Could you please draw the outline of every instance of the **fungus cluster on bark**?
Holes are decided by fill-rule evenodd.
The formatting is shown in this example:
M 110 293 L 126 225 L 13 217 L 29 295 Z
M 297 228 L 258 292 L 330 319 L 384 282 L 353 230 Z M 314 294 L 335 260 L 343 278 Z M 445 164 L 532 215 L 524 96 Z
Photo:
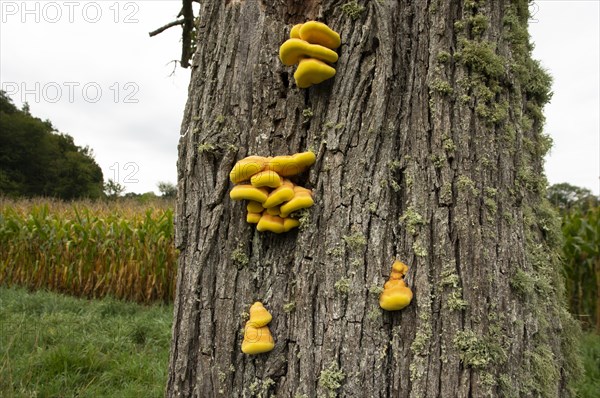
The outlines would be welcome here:
M 277 233 L 283 233 L 299 226 L 299 221 L 291 215 L 298 210 L 310 207 L 314 204 L 311 190 L 295 184 L 287 178 L 302 173 L 315 162 L 316 158 L 313 152 L 308 151 L 290 156 L 262 157 L 258 156 L 250 156 L 237 162 L 230 173 L 230 180 L 237 185 L 230 191 L 230 199 L 235 200 L 248 200 L 246 221 L 257 225 L 257 230 L 261 232 L 266 231 Z
M 294 76 L 296 84 L 299 88 L 307 88 L 331 78 L 335 75 L 336 71 L 329 63 L 335 63 L 338 59 L 338 55 L 334 50 L 340 46 L 341 42 L 339 34 L 331 29 L 324 23 L 314 21 L 310 21 L 303 24 L 298 24 L 293 27 L 290 32 L 290 38 L 280 46 L 280 58 L 284 65 L 289 66 L 299 64 Z
M 379 298 L 380 307 L 385 310 L 390 311 L 395 311 L 403 309 L 410 304 L 413 294 L 411 290 L 406 284 L 403 278 L 408 271 L 408 266 L 397 260 L 392 264 L 392 271 L 388 281 L 384 284 L 384 289 Z
M 289 216 L 294 212 L 314 205 L 311 190 L 294 184 L 288 177 L 294 176 L 303 172 L 315 162 L 317 156 L 309 151 L 289 156 L 280 156 L 272 157 L 250 156 L 238 161 L 230 172 L 230 179 L 236 186 L 229 192 L 232 200 L 248 200 L 246 221 L 257 225 L 257 230 L 283 233 L 299 226 L 299 220 Z M 335 69 L 328 64 L 338 61 L 338 55 L 334 50 L 340 46 L 340 36 L 323 23 L 311 21 L 306 23 L 296 25 L 291 29 L 290 38 L 280 46 L 280 59 L 286 65 L 300 64 L 294 75 L 298 88 L 306 88 L 335 76 Z M 250 317 L 245 327 L 242 351 L 247 354 L 257 354 L 271 351 L 274 347 L 274 340 L 267 325 L 273 318 L 260 302 L 255 302 L 250 309 Z M 379 299 L 380 306 L 385 310 L 394 311 L 402 309 L 410 304 L 413 294 L 406 284 L 403 278 L 408 270 L 407 264 L 395 260 L 389 279 L 385 284 Z
M 246 323 L 244 330 L 244 338 L 241 347 L 243 353 L 253 355 L 268 352 L 273 350 L 275 344 L 269 328 L 267 325 L 271 322 L 272 316 L 261 302 L 255 302 L 250 308 L 249 315 L 250 315 L 249 319 Z

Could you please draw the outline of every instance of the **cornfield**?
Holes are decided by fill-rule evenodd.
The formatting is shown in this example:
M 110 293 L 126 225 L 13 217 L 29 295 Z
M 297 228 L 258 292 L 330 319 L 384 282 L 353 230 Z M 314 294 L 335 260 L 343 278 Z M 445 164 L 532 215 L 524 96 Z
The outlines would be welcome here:
M 563 256 L 567 293 L 571 312 L 582 321 L 584 325 L 591 328 L 595 327 L 596 331 L 600 334 L 600 206 L 595 206 L 587 209 L 575 208 L 563 213 L 563 220 L 562 229 L 564 237 L 563 250 Z
M 152 206 L 143 206 L 134 202 L 75 202 L 71 203 L 48 200 L 25 200 L 13 201 L 0 198 L 0 285 L 19 285 L 34 289 L 46 289 L 86 297 L 95 298 L 110 295 L 117 298 L 145 303 L 158 300 L 171 301 L 174 296 L 177 252 L 174 246 L 173 210 L 163 203 Z

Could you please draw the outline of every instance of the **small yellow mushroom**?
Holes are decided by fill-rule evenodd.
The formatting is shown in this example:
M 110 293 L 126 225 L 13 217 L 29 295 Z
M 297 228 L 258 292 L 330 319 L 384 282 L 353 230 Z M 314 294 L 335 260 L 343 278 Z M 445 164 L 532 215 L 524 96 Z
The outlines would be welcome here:
M 230 180 L 235 184 L 248 180 L 252 176 L 262 170 L 266 164 L 268 160 L 267 158 L 259 156 L 249 156 L 237 162 L 234 166 L 230 173 Z
M 277 188 L 281 186 L 283 181 L 279 174 L 277 172 L 270 170 L 265 170 L 267 171 L 262 171 L 256 174 L 251 177 L 251 182 L 252 186 L 257 187 L 264 187 Z
M 253 224 L 257 224 L 262 216 L 262 214 L 260 213 L 255 213 L 249 212 L 247 213 L 247 217 L 246 219 L 248 223 Z
M 284 219 L 278 216 L 273 216 L 264 211 L 257 225 L 257 231 L 262 232 L 269 231 L 275 233 L 284 233 Z
M 403 277 L 408 271 L 408 266 L 400 261 L 399 260 L 395 260 L 392 266 L 392 270 L 398 273 L 400 273 L 400 276 Z
M 290 66 L 299 63 L 302 58 L 315 58 L 324 62 L 335 63 L 338 59 L 338 54 L 334 51 L 321 45 L 316 44 L 312 44 L 300 39 L 292 38 L 283 43 L 280 47 L 279 56 L 284 65 Z
M 379 301 L 381 308 L 388 311 L 393 311 L 400 310 L 409 305 L 413 297 L 412 289 L 408 288 L 403 278 L 408 270 L 408 265 L 396 260 L 393 265 L 391 274 L 389 280 L 385 283 L 383 291 L 380 296 Z
M 402 278 L 403 276 L 403 274 L 392 270 L 392 272 L 390 274 L 389 280 L 397 280 Z
M 266 210 L 269 215 L 278 216 L 280 215 L 280 210 L 279 206 L 274 206 L 276 207 L 271 207 L 267 209 Z
M 331 29 L 326 24 L 315 21 L 310 21 L 303 24 L 298 29 L 300 38 L 310 43 L 317 44 L 333 49 L 338 48 L 341 44 L 341 42 L 339 34 Z
M 265 353 L 273 350 L 275 344 L 268 326 L 257 327 L 247 323 L 244 332 L 244 339 L 242 343 L 242 352 L 251 355 Z
M 313 200 L 309 190 L 301 187 L 294 187 L 294 197 L 286 203 L 280 206 L 280 216 L 284 218 L 293 212 L 301 209 L 310 207 L 314 204 L 314 200 Z
M 287 217 L 285 218 L 284 219 L 284 232 L 287 232 L 294 228 L 298 227 L 300 224 L 298 220 L 291 218 Z
M 413 295 L 412 291 L 406 285 L 403 279 L 399 280 L 392 280 L 385 283 L 384 290 L 380 296 L 379 301 L 381 308 L 388 311 L 393 311 L 400 310 L 409 305 L 412 299 Z
M 314 164 L 316 160 L 316 156 L 314 152 L 310 151 L 306 151 L 308 152 L 295 153 L 297 154 L 292 155 L 292 157 L 297 164 L 303 169 L 305 169 L 309 167 L 313 164 Z
M 290 38 L 293 38 L 300 39 L 300 30 L 303 24 L 295 24 L 290 31 Z
M 294 76 L 296 84 L 299 88 L 307 88 L 315 84 L 318 84 L 335 76 L 336 72 L 335 69 L 323 62 L 313 58 L 307 58 L 301 60 Z
M 269 195 L 267 199 L 262 206 L 267 209 L 272 208 L 279 205 L 284 202 L 288 201 L 294 197 L 294 193 L 293 184 L 288 180 L 284 180 L 283 185 L 276 189 L 272 191 Z
M 275 171 L 280 175 L 286 177 L 293 176 L 301 173 L 316 162 L 316 155 L 311 151 L 306 152 L 298 153 L 291 156 L 277 156 L 269 159 L 266 165 L 265 164 L 266 169 Z
M 264 210 L 264 208 L 262 204 L 258 202 L 254 201 L 249 201 L 248 205 L 247 206 L 247 211 L 250 213 L 262 213 Z
M 292 156 L 286 155 L 281 156 L 277 156 L 270 159 L 266 165 L 266 169 L 276 171 L 279 175 L 284 176 L 290 176 L 298 174 L 301 172 L 297 163 Z
M 261 203 L 265 202 L 268 196 L 268 191 L 264 188 L 258 188 L 248 184 L 244 184 L 240 185 L 234 186 L 230 193 L 230 198 L 233 200 L 248 200 L 255 201 Z
M 255 302 L 250 309 L 250 317 L 245 326 L 244 333 L 244 338 L 241 347 L 243 353 L 248 354 L 258 354 L 268 352 L 273 350 L 275 344 L 273 338 L 269 329 L 268 324 L 272 319 L 271 315 L 260 302 Z
M 294 186 L 294 192 L 295 194 L 300 193 L 307 194 L 311 196 L 312 196 L 312 190 L 299 186 Z
M 249 316 L 249 321 L 253 323 L 254 326 L 259 327 L 265 326 L 272 321 L 272 315 L 269 313 L 261 302 L 255 302 L 250 308 L 249 312 L 250 318 Z

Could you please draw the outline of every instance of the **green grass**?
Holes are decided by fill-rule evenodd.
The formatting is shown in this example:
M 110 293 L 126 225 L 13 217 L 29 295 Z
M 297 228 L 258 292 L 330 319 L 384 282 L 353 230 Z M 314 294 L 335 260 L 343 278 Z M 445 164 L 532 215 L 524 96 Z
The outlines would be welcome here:
M 74 298 L 54 293 L 40 291 L 31 293 L 26 290 L 0 287 L 0 397 L 162 397 L 166 383 L 172 314 L 172 306 L 159 305 L 147 306 L 110 299 L 90 300 Z M 589 333 L 584 335 L 581 346 L 585 375 L 579 388 L 579 398 L 595 398 L 600 390 L 600 335 Z
M 592 333 L 584 334 L 581 345 L 582 357 L 585 373 L 581 384 L 578 389 L 579 396 L 583 398 L 594 398 L 598 397 L 598 391 L 600 391 L 600 335 Z
M 163 397 L 166 381 L 171 328 L 172 306 L 159 305 L 145 306 L 110 299 L 92 300 L 79 299 L 42 291 L 30 293 L 25 290 L 2 287 L 0 291 L 0 397 Z

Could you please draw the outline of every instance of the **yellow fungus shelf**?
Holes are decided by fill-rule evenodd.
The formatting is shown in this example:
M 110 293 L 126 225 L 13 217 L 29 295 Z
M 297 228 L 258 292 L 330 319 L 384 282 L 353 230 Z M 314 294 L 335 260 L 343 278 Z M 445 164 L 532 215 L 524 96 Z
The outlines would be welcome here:
M 307 88 L 315 84 L 318 84 L 335 76 L 336 72 L 334 68 L 319 60 L 311 58 L 307 58 L 301 60 L 294 76 L 296 83 L 299 88 Z
M 269 231 L 275 233 L 284 233 L 284 219 L 278 216 L 271 215 L 264 211 L 257 225 L 257 230 L 260 232 Z
M 408 266 L 400 261 L 396 260 L 392 266 L 392 271 L 389 280 L 385 283 L 383 291 L 380 296 L 379 301 L 381 308 L 388 311 L 395 311 L 400 310 L 409 305 L 412 300 L 413 296 L 412 290 L 407 286 L 403 278 L 408 271 Z
M 246 184 L 238 185 L 233 188 L 230 193 L 230 198 L 234 200 L 248 200 L 263 203 L 267 200 L 269 193 L 267 189 L 263 188 L 259 188 Z
M 341 40 L 339 34 L 331 29 L 326 24 L 316 21 L 310 21 L 301 25 L 298 29 L 299 38 L 308 42 L 321 45 L 331 49 L 337 49 L 341 44 Z
M 311 207 L 315 203 L 311 195 L 310 191 L 300 187 L 294 187 L 294 197 L 284 204 L 280 205 L 280 213 L 282 217 L 287 217 L 289 214 L 302 209 Z
M 250 156 L 243 159 L 236 163 L 236 164 L 230 173 L 230 180 L 235 184 L 248 180 L 251 176 L 255 174 L 264 169 L 264 167 L 268 160 L 266 158 L 258 156 Z
M 273 350 L 275 344 L 268 326 L 272 319 L 272 315 L 266 310 L 261 302 L 255 302 L 251 307 L 249 312 L 250 316 L 249 320 L 246 322 L 244 330 L 244 338 L 241 347 L 242 352 L 249 355 L 264 353 Z
M 298 24 L 293 26 L 290 32 L 290 38 L 280 46 L 279 57 L 283 64 L 289 66 L 297 64 L 299 65 L 294 75 L 296 81 L 296 85 L 300 88 L 307 88 L 311 86 L 322 82 L 335 76 L 336 70 L 328 63 L 335 63 L 338 59 L 338 55 L 334 50 L 338 48 L 341 44 L 341 40 L 339 34 L 331 29 L 326 24 L 316 21 L 309 21 L 303 24 Z
M 251 224 L 255 224 L 259 232 L 271 232 L 279 234 L 297 228 L 301 223 L 291 213 L 310 207 L 314 204 L 311 190 L 294 184 L 290 179 L 282 177 L 291 177 L 306 171 L 316 160 L 315 154 L 310 151 L 290 155 L 270 157 L 250 156 L 242 159 L 235 164 L 230 174 L 230 180 L 236 184 L 230 192 L 230 199 L 235 200 L 248 200 L 246 221 Z
M 277 172 L 271 170 L 267 170 L 254 174 L 251 178 L 251 185 L 255 187 L 263 187 L 278 188 L 284 182 Z
M 298 153 L 291 156 L 278 156 L 268 159 L 265 165 L 266 169 L 274 171 L 283 177 L 293 176 L 301 173 L 315 163 L 316 159 L 316 155 L 313 152 L 309 151 L 307 152 Z
M 284 182 L 283 185 L 276 189 L 271 192 L 262 206 L 267 209 L 275 207 L 283 203 L 288 201 L 294 197 L 294 192 L 293 185 L 288 179 L 287 182 Z
M 311 58 L 315 58 L 325 62 L 334 63 L 338 61 L 338 54 L 334 51 L 326 47 L 316 44 L 311 44 L 303 40 L 292 38 L 294 39 L 289 39 L 280 46 L 280 58 L 284 65 L 291 66 L 299 63 L 301 59 L 306 57 Z
M 261 203 L 259 202 L 253 201 L 249 201 L 247 205 L 247 211 L 250 213 L 262 213 L 265 209 Z

